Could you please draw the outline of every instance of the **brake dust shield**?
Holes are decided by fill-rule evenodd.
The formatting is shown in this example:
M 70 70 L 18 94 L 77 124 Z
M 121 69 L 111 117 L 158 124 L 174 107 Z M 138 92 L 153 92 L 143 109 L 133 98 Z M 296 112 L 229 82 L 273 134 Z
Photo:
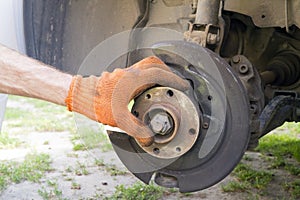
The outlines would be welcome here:
M 249 110 L 246 96 L 243 87 L 228 64 L 216 54 L 198 45 L 181 41 L 172 41 L 155 44 L 150 52 L 160 58 L 178 75 L 190 81 L 191 89 L 184 92 L 164 87 L 155 87 L 145 92 L 136 98 L 132 113 L 150 127 L 156 135 L 154 144 L 146 148 L 142 147 L 131 137 L 126 134 L 108 130 L 110 139 L 117 154 L 126 167 L 139 179 L 148 184 L 152 177 L 158 185 L 166 187 L 178 187 L 181 192 L 189 192 L 201 190 L 213 185 L 229 174 L 238 163 L 245 152 L 249 139 Z

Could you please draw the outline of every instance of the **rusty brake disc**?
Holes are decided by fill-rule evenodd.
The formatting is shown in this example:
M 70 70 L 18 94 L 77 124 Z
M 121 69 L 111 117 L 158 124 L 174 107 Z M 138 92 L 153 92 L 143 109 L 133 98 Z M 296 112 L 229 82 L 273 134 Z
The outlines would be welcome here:
M 132 112 L 152 129 L 156 136 L 154 145 L 143 149 L 134 139 L 127 135 L 112 131 L 109 135 L 110 139 L 117 154 L 126 167 L 137 177 L 145 183 L 149 183 L 153 176 L 157 184 L 166 187 L 178 187 L 181 192 L 197 191 L 209 187 L 221 180 L 230 173 L 240 160 L 246 149 L 249 139 L 249 109 L 244 89 L 241 83 L 228 64 L 216 54 L 198 45 L 182 41 L 161 42 L 152 48 L 152 53 L 160 58 L 178 75 L 190 81 L 192 89 L 183 93 L 172 89 L 161 87 L 150 89 L 136 99 Z M 171 99 L 168 90 L 174 95 Z

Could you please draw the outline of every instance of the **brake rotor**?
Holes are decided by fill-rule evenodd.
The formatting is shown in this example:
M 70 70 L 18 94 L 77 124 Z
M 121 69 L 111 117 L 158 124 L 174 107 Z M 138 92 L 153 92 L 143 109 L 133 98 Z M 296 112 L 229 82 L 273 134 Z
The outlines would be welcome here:
M 109 137 L 117 154 L 126 167 L 137 177 L 147 184 L 155 174 L 155 183 L 165 187 L 178 187 L 181 192 L 191 192 L 206 188 L 218 182 L 230 173 L 240 160 L 246 149 L 249 139 L 249 110 L 246 96 L 242 85 L 230 67 L 224 60 L 214 53 L 198 45 L 182 41 L 157 43 L 152 49 L 152 53 L 162 59 L 176 74 L 190 81 L 191 89 L 183 93 L 169 88 L 159 87 L 148 90 L 136 99 L 132 112 L 134 114 L 151 128 L 156 135 L 155 142 L 151 147 L 143 148 L 130 136 L 113 131 L 109 131 Z M 174 98 L 170 98 L 167 91 L 172 91 Z M 165 121 L 169 125 L 164 127 Z

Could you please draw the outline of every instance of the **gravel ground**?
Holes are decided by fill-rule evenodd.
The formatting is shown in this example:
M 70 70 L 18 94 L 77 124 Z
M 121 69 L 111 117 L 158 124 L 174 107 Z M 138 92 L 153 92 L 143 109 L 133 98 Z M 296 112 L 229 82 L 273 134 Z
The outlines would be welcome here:
M 27 181 L 16 184 L 12 184 L 0 193 L 0 199 L 7 200 L 53 199 L 102 199 L 106 197 L 110 197 L 115 191 L 115 187 L 121 184 L 128 187 L 139 181 L 123 166 L 113 150 L 104 151 L 100 148 L 96 148 L 92 150 L 74 151 L 74 134 L 69 131 L 62 131 L 58 132 L 48 131 L 28 131 L 24 133 L 17 132 L 12 135 L 24 144 L 15 148 L 7 149 L 0 149 L 0 163 L 4 163 L 10 160 L 21 162 L 28 153 L 36 152 L 49 154 L 52 160 L 51 166 L 53 170 L 46 173 L 39 183 L 34 183 Z M 299 176 L 292 176 L 286 171 L 282 169 L 272 170 L 273 178 L 266 188 L 262 191 L 254 189 L 246 192 L 224 192 L 221 186 L 237 178 L 231 174 L 222 181 L 213 187 L 198 192 L 187 194 L 182 194 L 178 192 L 165 192 L 162 199 L 204 199 L 215 200 L 226 199 L 230 200 L 251 199 L 293 199 L 289 192 L 281 187 L 282 183 L 291 181 L 299 178 Z M 247 152 L 247 158 L 242 161 L 256 169 L 269 169 L 270 159 L 267 159 L 259 153 Z M 26 110 L 34 110 L 35 108 L 32 104 L 13 99 L 9 100 L 8 107 L 19 107 Z M 56 184 L 58 193 L 55 193 L 47 198 L 43 197 L 38 191 L 42 191 L 50 193 L 53 188 L 49 183 L 49 181 Z M 78 173 L 83 167 L 86 173 Z M 101 164 L 94 162 L 101 159 Z M 115 170 L 119 173 L 114 174 Z M 21 127 L 15 127 L 16 129 Z
M 126 169 L 113 151 L 103 153 L 98 149 L 87 151 L 78 151 L 74 152 L 72 143 L 70 142 L 71 134 L 67 132 L 54 133 L 52 132 L 39 132 L 19 136 L 20 139 L 30 145 L 32 148 L 5 150 L 0 150 L 0 160 L 17 160 L 22 161 L 27 153 L 34 151 L 41 153 L 42 152 L 50 155 L 52 159 L 52 163 L 51 165 L 54 171 L 45 174 L 45 176 L 40 183 L 23 182 L 19 184 L 13 184 L 0 194 L 0 199 L 6 200 L 35 199 L 42 199 L 38 192 L 43 186 L 47 188 L 47 180 L 51 180 L 57 182 L 59 188 L 62 192 L 64 198 L 71 199 L 98 199 L 111 196 L 115 190 L 115 186 L 122 184 L 126 186 L 129 186 L 138 181 L 134 176 L 128 173 Z M 219 184 L 211 188 L 187 196 L 177 193 L 165 196 L 166 199 L 217 199 L 241 199 L 242 194 L 231 194 L 223 193 L 219 185 L 231 179 L 228 177 Z M 105 166 L 99 167 L 94 162 L 96 154 L 98 158 L 102 158 L 106 166 L 107 166 L 116 165 L 119 170 L 126 172 L 126 174 L 114 176 L 111 176 L 109 170 L 106 170 Z M 73 173 L 67 173 L 66 170 L 69 166 L 73 168 L 79 163 L 84 163 L 89 174 L 87 175 L 77 175 Z M 74 181 L 80 185 L 81 189 L 72 189 L 72 183 Z M 45 141 L 49 141 L 47 145 L 44 144 Z

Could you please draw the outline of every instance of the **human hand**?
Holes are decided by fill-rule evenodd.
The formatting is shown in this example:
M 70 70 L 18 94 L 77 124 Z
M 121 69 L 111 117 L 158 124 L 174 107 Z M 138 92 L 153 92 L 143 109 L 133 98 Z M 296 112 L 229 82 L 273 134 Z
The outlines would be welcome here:
M 153 142 L 153 134 L 149 127 L 130 113 L 128 106 L 129 102 L 145 90 L 155 85 L 159 85 L 169 87 L 183 91 L 188 89 L 189 85 L 188 82 L 176 75 L 159 59 L 155 57 L 149 57 L 128 68 L 115 70 L 111 73 L 105 72 L 99 77 L 92 76 L 85 78 L 78 76 L 73 77 L 66 102 L 69 110 L 83 114 L 92 119 L 101 123 L 122 129 L 129 135 L 133 137 L 143 146 L 150 146 Z

